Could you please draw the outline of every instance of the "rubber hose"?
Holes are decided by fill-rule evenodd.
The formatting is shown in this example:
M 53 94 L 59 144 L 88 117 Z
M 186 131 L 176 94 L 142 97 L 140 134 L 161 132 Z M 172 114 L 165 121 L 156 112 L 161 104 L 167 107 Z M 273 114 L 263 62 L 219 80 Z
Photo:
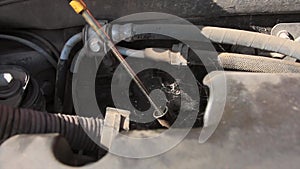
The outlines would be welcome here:
M 19 37 L 8 35 L 6 35 L 0 34 L 0 39 L 5 39 L 10 40 L 21 43 L 22 44 L 33 49 L 39 53 L 46 58 L 49 63 L 55 68 L 56 68 L 57 64 L 55 60 L 43 49 L 37 45 L 25 39 L 23 39 Z
M 199 29 L 201 29 L 201 33 L 203 33 L 206 37 L 212 41 L 217 43 L 221 43 L 233 45 L 237 45 L 265 50 L 283 54 L 289 56 L 296 58 L 300 60 L 300 44 L 297 42 L 290 40 L 270 35 L 254 32 L 239 30 L 225 28 L 211 27 L 203 27 Z
M 55 46 L 47 40 L 44 38 L 34 33 L 25 31 L 10 31 L 13 33 L 18 33 L 29 36 L 33 38 L 34 38 L 42 43 L 48 48 L 50 49 L 53 54 L 54 54 L 57 59 L 59 59 L 59 52 Z
M 93 135 L 98 141 L 100 144 L 100 130 L 103 123 L 101 119 L 95 118 L 86 118 L 82 117 L 59 114 L 53 114 L 41 112 L 36 111 L 28 109 L 14 109 L 10 107 L 4 105 L 0 105 L 0 144 L 10 137 L 19 134 L 34 134 L 55 133 L 59 133 L 66 138 L 70 145 L 74 150 L 83 150 L 89 152 L 94 152 L 99 147 L 87 136 L 86 132 Z
M 62 111 L 62 107 L 65 89 L 67 73 L 68 69 L 68 60 L 70 56 L 70 54 L 75 45 L 82 41 L 82 33 L 77 33 L 68 40 L 65 44 L 63 48 L 57 65 L 56 80 L 55 90 L 54 101 L 54 107 L 56 112 L 58 112 Z
M 218 55 L 218 59 L 219 63 L 223 68 L 230 69 L 246 71 L 254 72 L 269 73 L 300 73 L 300 63 L 291 62 L 283 60 L 276 59 L 259 56 L 248 55 L 231 53 L 222 53 Z
M 37 34 L 31 32 L 19 30 L 4 30 L 4 31 L 0 33 L 2 33 L 15 36 L 21 36 L 23 38 L 29 39 L 28 38 L 37 40 L 38 44 L 42 43 L 43 44 L 42 46 L 38 45 L 41 47 L 47 52 L 51 55 L 54 55 L 55 57 L 55 59 L 59 59 L 59 53 L 57 49 L 54 45 L 44 38 L 40 36 Z M 50 51 L 46 50 L 49 49 L 50 49 Z M 47 48 L 44 48 L 45 47 Z

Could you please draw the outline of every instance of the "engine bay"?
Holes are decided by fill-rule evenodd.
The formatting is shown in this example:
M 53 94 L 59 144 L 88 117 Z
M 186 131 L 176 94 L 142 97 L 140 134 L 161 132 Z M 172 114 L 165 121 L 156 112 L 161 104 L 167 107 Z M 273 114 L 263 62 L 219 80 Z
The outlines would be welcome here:
M 300 67 L 300 4 L 297 0 L 253 1 L 238 0 L 234 1 L 177 0 L 173 1 L 162 0 L 152 1 L 86 1 L 86 8 L 78 12 L 72 5 L 82 1 L 70 1 L 71 5 L 85 20 L 75 13 L 66 1 L 17 1 L 0 1 L 0 168 L 16 168 L 23 164 L 23 168 L 46 168 L 45 163 L 49 163 L 48 168 L 71 168 L 75 167 L 90 168 L 225 168 L 251 167 L 256 168 L 297 168 L 300 149 L 299 103 L 300 95 L 298 90 Z M 158 137 L 160 133 L 166 140 L 159 140 L 142 143 L 138 142 L 139 138 Z M 129 141 L 126 137 L 135 138 Z

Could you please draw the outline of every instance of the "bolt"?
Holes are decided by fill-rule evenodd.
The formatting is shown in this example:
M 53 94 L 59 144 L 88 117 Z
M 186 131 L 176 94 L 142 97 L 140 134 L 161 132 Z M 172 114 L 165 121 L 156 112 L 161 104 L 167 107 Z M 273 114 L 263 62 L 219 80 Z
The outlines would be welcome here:
M 91 50 L 91 51 L 96 53 L 100 51 L 101 49 L 100 42 L 97 38 L 93 38 L 91 39 L 90 39 L 89 43 L 89 47 Z
M 13 76 L 9 73 L 0 73 L 0 86 L 3 87 L 8 86 L 11 82 L 13 80 Z
M 285 39 L 294 40 L 294 38 L 288 31 L 284 30 L 281 31 L 280 30 L 277 34 L 277 38 L 278 37 Z

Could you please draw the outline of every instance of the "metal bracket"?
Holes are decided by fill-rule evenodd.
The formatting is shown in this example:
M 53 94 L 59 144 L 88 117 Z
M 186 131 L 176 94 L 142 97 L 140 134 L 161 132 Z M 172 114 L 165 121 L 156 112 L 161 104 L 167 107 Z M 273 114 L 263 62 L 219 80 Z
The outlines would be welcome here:
M 271 33 L 271 35 L 277 36 L 281 31 L 286 31 L 292 36 L 295 41 L 297 41 L 296 39 L 300 38 L 300 23 L 281 23 L 276 25 L 272 28 Z

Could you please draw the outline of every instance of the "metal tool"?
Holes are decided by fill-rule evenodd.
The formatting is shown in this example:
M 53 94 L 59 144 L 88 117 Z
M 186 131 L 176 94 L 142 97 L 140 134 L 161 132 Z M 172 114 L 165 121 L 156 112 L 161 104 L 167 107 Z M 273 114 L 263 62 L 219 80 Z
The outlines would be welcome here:
M 88 9 L 85 3 L 81 0 L 73 0 L 69 3 L 72 8 L 73 8 L 75 12 L 82 15 L 85 20 L 91 27 L 96 33 L 106 46 L 112 51 L 114 55 L 120 62 L 139 88 L 146 97 L 155 110 L 155 112 L 153 115 L 158 121 L 162 126 L 169 128 L 170 126 L 171 125 L 167 123 L 167 121 L 160 119 L 160 118 L 164 116 L 167 112 L 162 111 L 155 103 L 150 96 L 149 93 L 141 81 L 137 76 L 136 74 L 117 49 L 107 33 L 104 30 L 98 21 L 96 20 Z

